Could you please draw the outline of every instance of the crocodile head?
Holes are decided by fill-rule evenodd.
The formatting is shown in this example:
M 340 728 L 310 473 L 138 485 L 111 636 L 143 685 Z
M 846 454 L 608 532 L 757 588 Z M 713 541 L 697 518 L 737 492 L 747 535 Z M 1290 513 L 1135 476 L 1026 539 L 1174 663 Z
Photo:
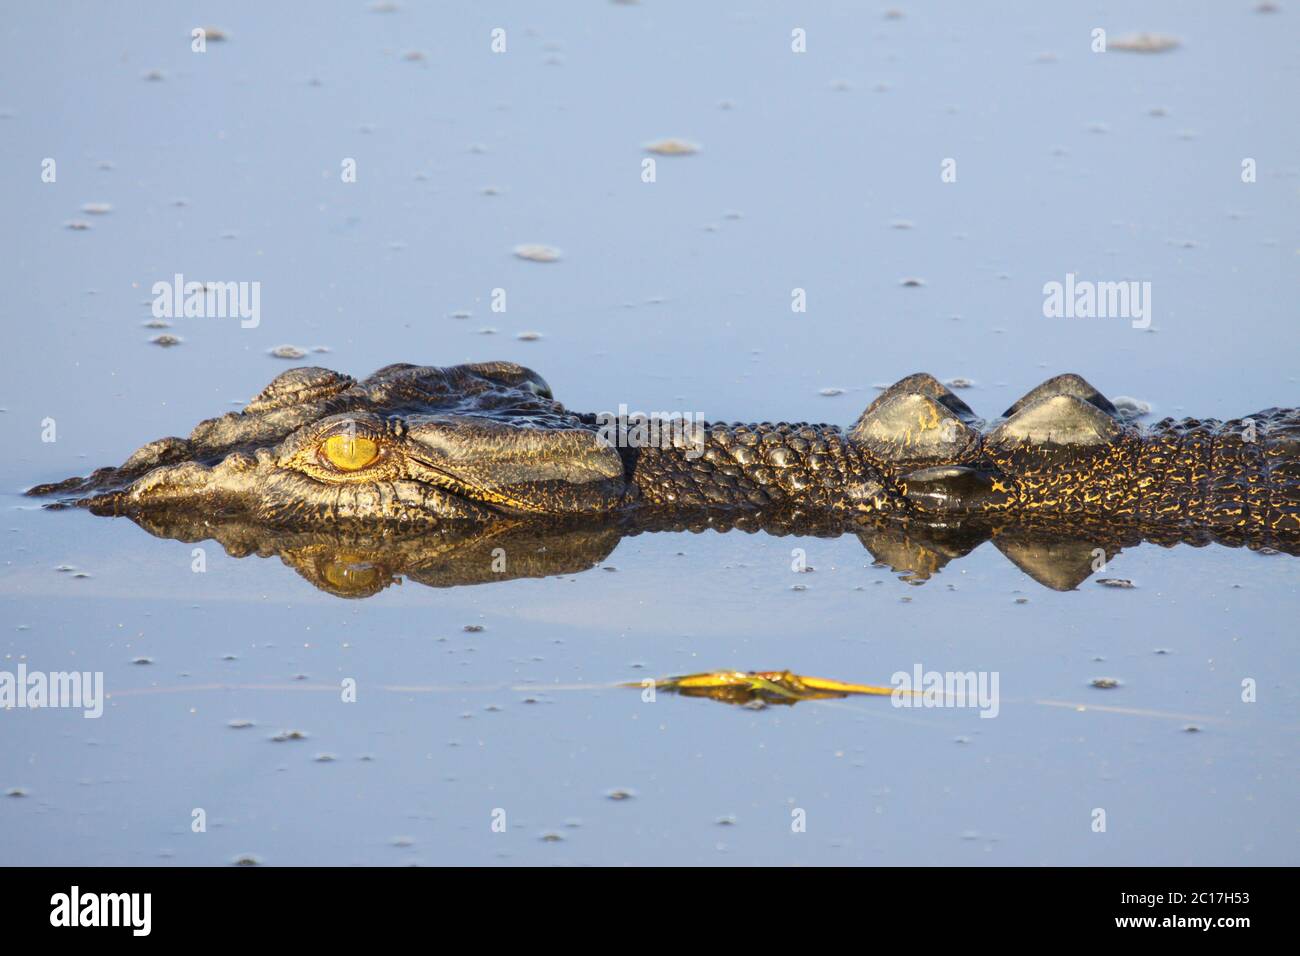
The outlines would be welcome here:
M 146 444 L 117 468 L 100 469 L 88 477 L 32 488 L 29 495 L 61 495 L 61 503 L 85 506 L 97 513 L 141 516 L 172 511 L 220 516 L 240 515 L 271 525 L 302 528 L 367 523 L 425 528 L 459 520 L 484 521 L 507 515 L 579 515 L 606 512 L 620 505 L 626 488 L 623 459 L 588 425 L 556 401 L 541 376 L 516 364 L 500 362 L 442 368 L 392 364 L 362 381 L 322 368 L 296 368 L 277 377 L 241 411 L 200 422 L 188 439 L 165 438 Z

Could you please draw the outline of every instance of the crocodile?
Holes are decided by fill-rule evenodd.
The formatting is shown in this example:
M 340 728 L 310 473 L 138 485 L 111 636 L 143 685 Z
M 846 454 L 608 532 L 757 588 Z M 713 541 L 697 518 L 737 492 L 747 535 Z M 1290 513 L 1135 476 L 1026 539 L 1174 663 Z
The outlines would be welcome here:
M 1300 549 L 1300 409 L 1270 408 L 1238 419 L 1169 419 L 1141 428 L 1078 374 L 1057 375 L 1028 392 L 996 419 L 984 421 L 931 374 L 911 374 L 880 393 L 850 427 L 801 423 L 697 423 L 691 428 L 665 428 L 652 443 L 611 431 L 608 416 L 569 411 L 537 372 L 510 362 L 491 362 L 443 367 L 391 364 L 362 380 L 320 367 L 297 367 L 278 376 L 241 410 L 198 423 L 188 438 L 167 437 L 146 444 L 118 466 L 27 490 L 30 495 L 56 498 L 49 507 L 76 507 L 160 524 L 197 517 L 205 523 L 231 521 L 281 532 L 341 531 L 383 535 L 533 520 L 662 526 L 688 520 L 742 521 L 745 516 L 791 516 L 792 521 L 1015 522 L 1057 529 L 1080 523 L 1120 536 L 1190 538 L 1295 552 Z

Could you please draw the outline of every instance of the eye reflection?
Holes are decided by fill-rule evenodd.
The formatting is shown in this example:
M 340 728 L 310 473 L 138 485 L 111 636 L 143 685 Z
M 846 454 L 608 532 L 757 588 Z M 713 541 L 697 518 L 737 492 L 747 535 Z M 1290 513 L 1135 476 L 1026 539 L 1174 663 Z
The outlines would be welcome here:
M 368 466 L 378 458 L 380 449 L 378 443 L 371 439 L 351 434 L 338 434 L 328 437 L 321 447 L 320 454 L 331 466 L 344 471 L 356 471 Z
M 323 566 L 322 572 L 326 580 L 337 589 L 344 591 L 371 591 L 382 577 L 382 572 L 378 567 L 356 556 L 350 555 L 340 555 Z

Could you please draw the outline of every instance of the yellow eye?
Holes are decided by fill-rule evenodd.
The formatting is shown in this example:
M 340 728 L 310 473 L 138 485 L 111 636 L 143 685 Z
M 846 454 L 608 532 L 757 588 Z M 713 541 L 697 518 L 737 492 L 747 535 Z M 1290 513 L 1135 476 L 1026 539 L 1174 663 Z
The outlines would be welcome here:
M 326 439 L 321 449 L 321 453 L 332 466 L 344 471 L 354 471 L 359 470 L 373 463 L 379 456 L 380 449 L 378 443 L 368 438 L 343 434 L 335 434 Z

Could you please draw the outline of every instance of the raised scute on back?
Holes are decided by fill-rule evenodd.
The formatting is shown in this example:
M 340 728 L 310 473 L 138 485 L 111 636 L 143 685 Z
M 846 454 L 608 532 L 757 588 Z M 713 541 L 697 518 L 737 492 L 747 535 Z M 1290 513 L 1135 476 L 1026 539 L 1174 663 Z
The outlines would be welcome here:
M 1113 418 L 1118 418 L 1118 411 L 1110 401 L 1082 377 L 1074 373 L 1065 373 L 1047 380 L 1027 393 L 1004 412 L 1004 417 L 1009 418 L 1042 399 L 1060 395 L 1075 397 L 1092 405 Z
M 1022 445 L 1093 446 L 1111 443 L 1123 433 L 1123 426 L 1095 406 L 1074 396 L 1059 394 L 1038 401 L 1022 409 L 1005 421 L 986 437 L 985 446 L 995 450 L 1003 450 Z
M 922 395 L 933 399 L 950 410 L 965 422 L 974 423 L 978 418 L 969 406 L 933 376 L 927 373 L 914 373 L 903 378 L 882 392 L 867 408 L 860 418 L 859 423 L 887 400 L 901 394 L 913 394 Z
M 899 462 L 953 461 L 962 459 L 978 448 L 979 434 L 948 406 L 927 395 L 913 392 L 900 392 L 883 396 L 868 409 L 850 431 L 848 437 L 880 461 Z

